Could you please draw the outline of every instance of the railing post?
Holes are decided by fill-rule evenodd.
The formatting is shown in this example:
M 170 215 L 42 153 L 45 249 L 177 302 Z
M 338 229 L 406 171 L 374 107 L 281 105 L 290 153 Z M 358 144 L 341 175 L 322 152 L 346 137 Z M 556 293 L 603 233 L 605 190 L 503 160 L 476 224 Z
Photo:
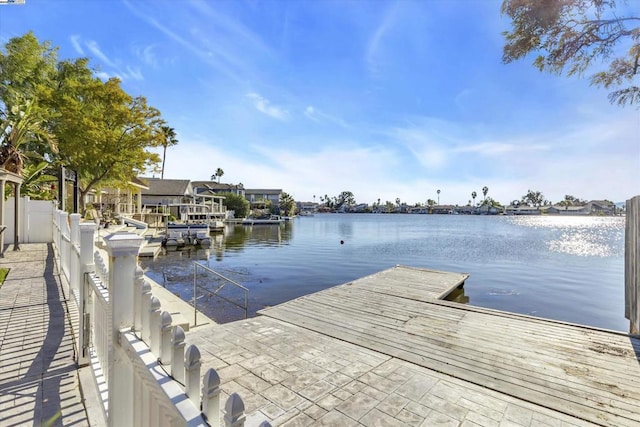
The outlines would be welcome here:
M 183 329 L 181 326 L 177 326 L 172 330 L 171 343 L 172 348 L 171 369 L 171 374 L 175 380 L 181 383 L 184 383 L 185 373 L 185 354 L 184 350 L 185 344 L 185 334 Z
M 153 297 L 151 293 L 151 287 L 145 279 L 142 288 L 142 309 L 141 332 L 141 339 L 146 343 L 148 343 L 150 338 L 150 320 L 151 302 Z
M 153 354 L 158 358 L 160 350 L 160 345 L 161 315 L 160 304 L 159 300 L 153 296 L 151 305 L 152 309 L 150 315 L 150 338 L 147 344 Z
M 116 233 L 105 238 L 109 259 L 109 303 L 111 307 L 112 315 L 111 331 L 113 344 L 109 354 L 109 388 L 108 392 L 109 406 L 109 426 L 120 426 L 131 425 L 134 419 L 134 413 L 133 390 L 134 386 L 133 375 L 133 369 L 128 356 L 120 344 L 120 330 L 132 328 L 134 320 L 133 306 L 134 296 L 134 282 L 137 263 L 137 257 L 142 240 L 140 236 L 128 233 Z
M 171 343 L 172 329 L 172 318 L 170 313 L 166 311 L 162 311 L 161 315 L 159 345 L 160 350 L 158 355 L 162 364 L 167 365 L 171 365 L 172 349 Z
M 136 267 L 134 285 L 135 285 L 134 294 L 134 331 L 140 332 L 142 328 L 143 304 L 143 294 L 144 284 L 146 281 L 144 277 L 144 272 L 139 265 Z
M 245 417 L 244 413 L 245 407 L 243 401 L 237 393 L 232 393 L 227 400 L 225 406 L 225 410 L 224 421 L 226 427 L 243 427 L 244 425 Z
M 188 345 L 185 355 L 185 392 L 194 405 L 199 409 L 200 407 L 200 391 L 199 387 L 200 371 L 201 362 L 199 349 L 194 345 Z
M 89 364 L 89 329 L 90 323 L 96 319 L 89 319 L 89 303 L 87 300 L 88 293 L 86 289 L 86 274 L 95 270 L 93 259 L 93 244 L 95 229 L 95 224 L 82 223 L 80 227 L 79 249 L 80 249 L 79 305 L 78 334 L 78 365 L 83 366 Z
M 204 375 L 202 391 L 202 412 L 211 427 L 220 427 L 220 406 L 219 402 L 220 398 L 220 378 L 216 371 L 211 367 Z

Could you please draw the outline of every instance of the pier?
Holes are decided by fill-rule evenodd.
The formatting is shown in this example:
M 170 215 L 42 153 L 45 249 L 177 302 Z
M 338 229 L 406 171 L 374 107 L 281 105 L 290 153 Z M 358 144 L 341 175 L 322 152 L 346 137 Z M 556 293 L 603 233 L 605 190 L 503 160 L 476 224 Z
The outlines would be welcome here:
M 188 334 L 203 352 L 203 366 L 214 367 L 220 374 L 223 392 L 241 391 L 249 414 L 258 419 L 269 419 L 274 425 L 289 422 L 293 425 L 393 425 L 432 425 L 439 422 L 449 425 L 586 425 L 631 426 L 640 424 L 640 339 L 623 333 L 466 305 L 440 299 L 463 285 L 467 275 L 398 266 L 348 283 L 262 310 L 259 317 L 210 328 L 206 326 Z

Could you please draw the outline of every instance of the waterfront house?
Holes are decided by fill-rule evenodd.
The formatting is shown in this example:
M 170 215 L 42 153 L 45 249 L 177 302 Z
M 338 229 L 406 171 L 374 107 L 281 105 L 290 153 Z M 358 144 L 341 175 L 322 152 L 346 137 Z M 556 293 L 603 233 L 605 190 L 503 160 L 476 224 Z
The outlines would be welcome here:
M 244 187 L 242 183 L 236 184 L 232 184 L 220 183 L 213 181 L 193 181 L 192 186 L 195 194 L 207 193 L 208 194 L 231 193 L 242 196 L 242 197 L 246 197 Z
M 614 203 L 606 200 L 591 200 L 587 205 L 591 214 L 602 215 L 615 215 L 616 208 Z
M 282 193 L 282 189 L 245 189 L 245 197 L 250 203 L 251 209 L 263 209 L 267 208 L 270 202 L 271 206 L 278 207 Z
M 297 209 L 300 213 L 301 212 L 313 213 L 318 211 L 319 204 L 315 202 L 298 202 L 296 203 Z
M 502 207 L 490 206 L 487 204 L 485 204 L 477 208 L 476 213 L 478 213 L 482 215 L 496 215 L 502 213 L 506 210 Z
M 563 206 L 555 205 L 547 208 L 545 212 L 552 215 L 589 215 L 590 211 L 588 206 Z
M 431 207 L 431 213 L 436 214 L 453 214 L 456 208 L 456 206 L 452 205 L 436 205 Z
M 148 188 L 142 191 L 142 204 L 145 206 L 152 206 L 187 203 L 192 203 L 194 199 L 194 192 L 190 180 L 167 179 L 151 178 L 142 178 L 147 182 Z
M 85 199 L 86 206 L 93 204 L 99 205 L 103 216 L 112 214 L 116 216 L 125 216 L 132 217 L 139 216 L 143 211 L 142 192 L 149 190 L 147 182 L 140 178 L 136 177 L 132 177 L 128 182 L 121 187 L 97 189 L 88 193 Z
M 511 206 L 511 205 L 506 208 L 506 215 L 539 215 L 542 213 L 542 209 L 540 207 L 520 206 Z

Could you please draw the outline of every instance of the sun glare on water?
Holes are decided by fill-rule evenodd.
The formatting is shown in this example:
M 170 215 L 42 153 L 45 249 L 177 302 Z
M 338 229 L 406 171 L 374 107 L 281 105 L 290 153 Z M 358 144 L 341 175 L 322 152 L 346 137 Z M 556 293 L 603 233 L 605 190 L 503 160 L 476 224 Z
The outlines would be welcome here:
M 525 216 L 512 218 L 514 223 L 522 226 L 550 230 L 549 239 L 546 243 L 549 251 L 578 256 L 610 257 L 618 255 L 621 245 L 615 244 L 624 239 L 624 227 L 625 221 L 623 217 L 589 217 Z

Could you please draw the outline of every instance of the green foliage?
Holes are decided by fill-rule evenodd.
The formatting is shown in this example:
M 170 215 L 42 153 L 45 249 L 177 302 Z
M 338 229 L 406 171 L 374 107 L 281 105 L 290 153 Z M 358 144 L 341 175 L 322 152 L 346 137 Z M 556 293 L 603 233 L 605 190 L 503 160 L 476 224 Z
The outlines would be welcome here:
M 528 190 L 526 194 L 522 198 L 520 204 L 531 207 L 539 207 L 548 203 L 544 197 L 543 193 L 536 191 Z
M 21 193 L 28 196 L 34 200 L 53 200 L 56 194 L 55 186 L 56 186 L 58 179 L 51 167 L 50 162 L 42 161 L 38 163 L 31 163 L 25 166 L 23 173 L 23 182 L 21 188 Z
M 163 147 L 162 163 L 161 172 L 161 179 L 164 179 L 164 173 L 167 147 L 177 145 L 178 142 L 175 131 L 174 129 L 166 125 L 161 125 L 160 128 L 162 132 L 161 144 Z
M 571 195 L 565 195 L 565 199 L 557 203 L 557 205 L 562 206 L 584 206 L 587 202 L 587 200 L 583 200 L 579 198 L 575 197 Z
M 0 287 L 5 281 L 7 276 L 8 276 L 10 269 L 8 268 L 0 268 Z
M 10 110 L 13 106 L 38 97 L 41 93 L 51 86 L 51 77 L 55 72 L 55 66 L 57 59 L 57 49 L 52 48 L 48 42 L 40 44 L 32 31 L 20 37 L 11 38 L 6 44 L 4 53 L 0 51 L 0 98 L 6 111 Z
M 504 0 L 500 11 L 512 19 L 512 30 L 503 33 L 506 40 L 503 52 L 503 62 L 507 63 L 521 59 L 533 52 L 539 53 L 533 64 L 541 70 L 560 74 L 566 71 L 567 75 L 580 75 L 595 63 L 608 62 L 608 70 L 598 72 L 591 77 L 591 84 L 609 89 L 618 88 L 609 94 L 610 101 L 619 105 L 640 103 L 640 88 L 637 84 L 637 78 L 640 72 L 640 16 L 625 16 L 623 8 L 618 9 L 614 0 Z
M 248 216 L 250 208 L 249 202 L 242 196 L 234 193 L 229 192 L 220 194 L 225 197 L 223 204 L 228 210 L 234 210 L 236 218 L 244 218 Z
M 98 185 L 112 184 L 123 185 L 136 175 L 160 163 L 160 157 L 150 149 L 161 146 L 166 147 L 176 143 L 175 134 L 160 117 L 159 111 L 148 105 L 144 97 L 133 97 L 124 92 L 118 79 L 100 80 L 89 67 L 87 58 L 57 62 L 57 53 L 48 42 L 40 44 L 32 32 L 10 39 L 0 57 L 0 117 L 2 145 L 0 151 L 0 161 L 5 165 L 19 170 L 24 164 L 40 169 L 42 160 L 54 165 L 59 163 L 79 174 L 81 209 L 86 194 Z
M 319 199 L 324 202 L 325 206 L 333 210 L 339 210 L 343 209 L 348 210 L 357 204 L 354 197 L 353 193 L 350 191 L 342 191 L 339 195 L 332 198 L 327 195 Z
M 82 60 L 71 63 L 67 62 L 60 67 L 58 88 L 49 99 L 50 106 L 60 113 L 54 122 L 53 129 L 58 136 L 61 160 L 68 168 L 77 172 L 80 179 L 80 199 L 84 201 L 84 196 L 98 184 L 109 182 L 125 183 L 133 176 L 160 162 L 160 157 L 148 149 L 162 145 L 166 142 L 159 111 L 147 105 L 145 97 L 131 97 L 121 88 L 119 79 L 110 79 L 105 82 L 93 77 Z
M 34 100 L 26 100 L 21 104 L 16 104 L 6 111 L 0 111 L 0 166 L 13 173 L 21 174 L 25 163 L 29 159 L 42 158 L 44 153 L 54 153 L 57 149 L 55 137 L 48 131 Z
M 287 216 L 292 216 L 295 214 L 295 210 L 296 206 L 294 198 L 286 192 L 283 192 L 280 197 L 279 206 L 280 214 Z
M 500 203 L 496 200 L 490 197 L 486 197 L 480 205 L 481 206 L 489 205 L 487 206 L 492 207 L 500 208 L 502 207 L 501 203 Z

